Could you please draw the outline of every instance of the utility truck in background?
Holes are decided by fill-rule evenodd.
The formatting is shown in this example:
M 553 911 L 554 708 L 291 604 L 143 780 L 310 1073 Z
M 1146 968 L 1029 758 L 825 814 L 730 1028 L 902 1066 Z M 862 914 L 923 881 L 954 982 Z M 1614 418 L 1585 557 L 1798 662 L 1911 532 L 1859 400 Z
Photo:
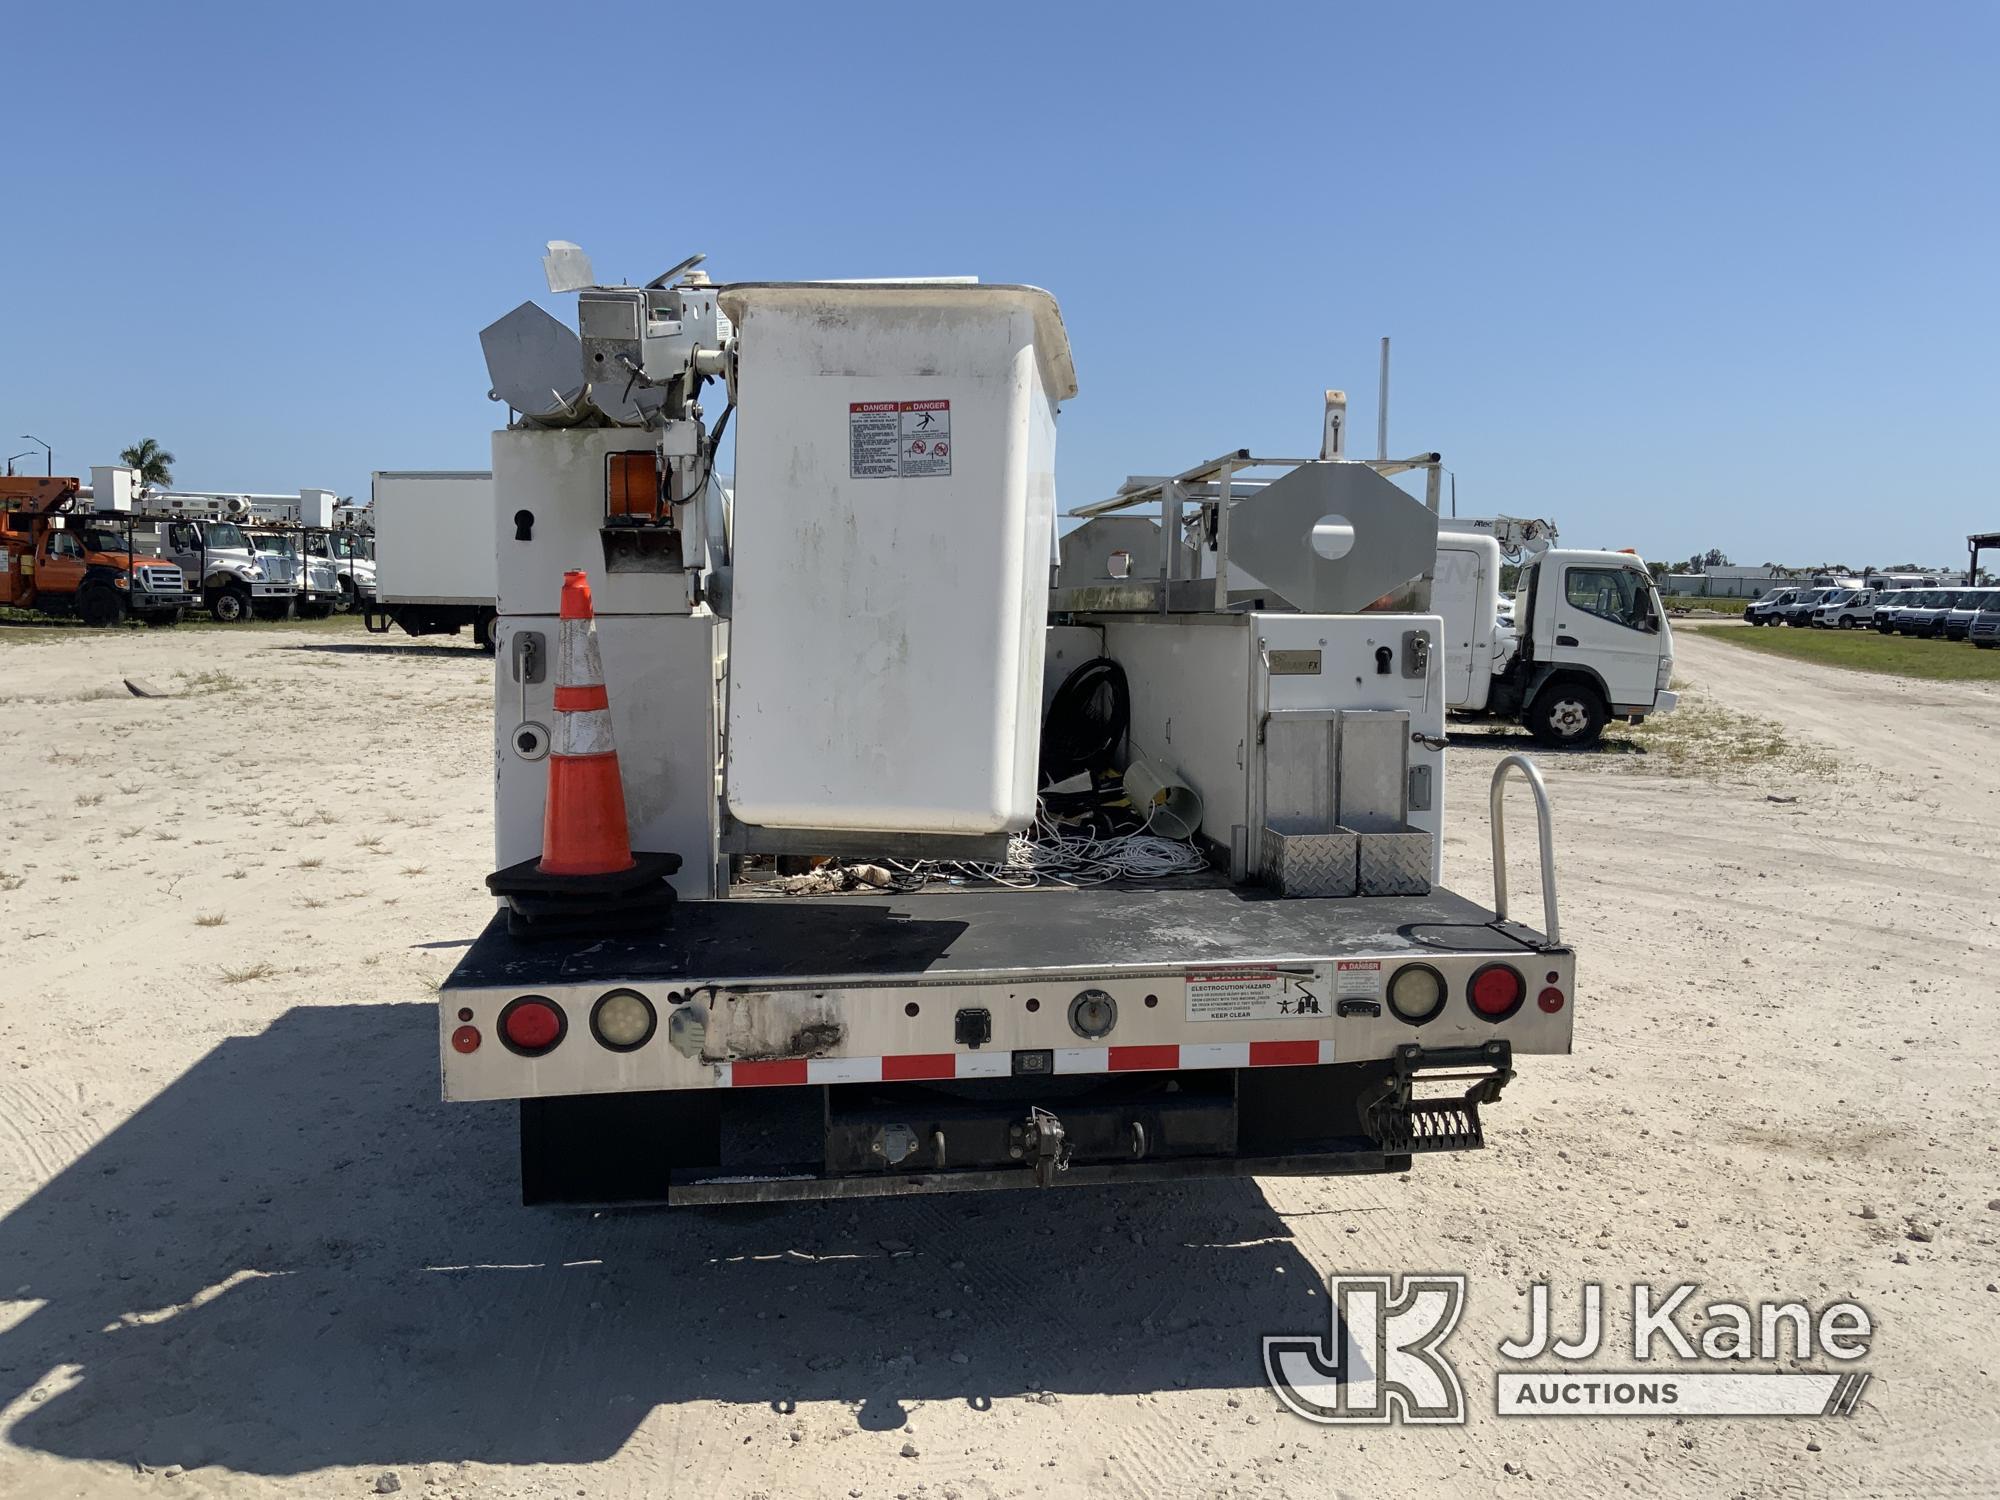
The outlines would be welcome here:
M 138 513 L 160 525 L 168 554 L 194 583 L 211 618 L 227 624 L 290 614 L 297 589 L 288 578 L 268 574 L 244 527 L 255 519 L 251 501 L 247 496 L 158 492 L 143 496 Z
M 1562 550 L 1551 525 L 1504 518 L 1441 521 L 1432 594 L 1433 605 L 1444 621 L 1446 694 L 1452 713 L 1521 722 L 1546 746 L 1578 749 L 1595 743 L 1613 718 L 1633 722 L 1674 709 L 1672 632 L 1648 569 L 1636 552 Z M 1517 571 L 1511 622 L 1500 619 L 1501 577 L 1511 549 Z
M 710 284 L 691 258 L 644 286 L 599 286 L 577 246 L 550 243 L 549 289 L 578 295 L 578 332 L 529 302 L 482 332 L 493 396 L 509 407 L 480 521 L 495 560 L 495 915 L 439 992 L 438 1037 L 447 1099 L 520 1101 L 523 1199 L 535 1203 L 731 1203 L 1270 1174 L 1401 1172 L 1419 1155 L 1481 1147 L 1486 1116 L 1525 1059 L 1570 1050 L 1577 960 L 1559 931 L 1547 799 L 1531 762 L 1504 756 L 1490 788 L 1495 890 L 1484 901 L 1441 885 L 1447 650 L 1429 584 L 1438 549 L 1438 456 L 1407 460 L 1427 481 L 1420 501 L 1365 461 L 1259 457 L 1244 449 L 1128 486 L 1086 511 L 1052 579 L 1056 412 L 1078 389 L 1057 303 L 1035 287 L 943 281 Z M 1509 911 L 1500 815 L 1507 777 L 1533 792 L 1542 855 L 1539 928 Z M 823 895 L 755 877 L 776 857 L 829 858 Z M 396 564 L 388 493 L 377 482 L 386 597 Z M 734 489 L 716 480 L 717 446 L 735 417 Z M 1232 561 L 1262 580 L 1254 600 L 1233 596 Z M 1314 545 L 1325 517 L 1341 518 L 1337 558 Z
M 307 489 L 295 495 L 249 496 L 251 521 L 242 528 L 267 577 L 293 587 L 291 613 L 300 618 L 324 618 L 351 605 L 351 593 L 342 586 L 332 544 L 337 501 L 333 491 Z
M 396 626 L 411 636 L 454 634 L 467 627 L 479 649 L 492 650 L 498 584 L 493 530 L 494 480 L 489 471 L 400 471 L 374 473 L 370 508 L 376 552 L 375 597 L 366 605 L 368 629 L 381 634 Z
M 336 509 L 334 526 L 322 545 L 324 554 L 333 560 L 343 598 L 342 611 L 366 607 L 377 598 L 375 539 L 373 533 L 372 507 L 343 504 Z
M 324 618 L 335 612 L 343 597 L 332 562 L 308 554 L 304 530 L 296 525 L 262 521 L 242 528 L 266 578 L 292 587 L 291 612 L 296 618 Z
M 132 616 L 149 625 L 172 625 L 194 601 L 179 565 L 159 552 L 158 538 L 123 515 L 96 516 L 85 506 L 80 481 L 73 477 L 8 477 L 0 478 L 0 561 L 4 561 L 4 578 L 0 578 L 0 606 L 74 616 L 90 627 L 111 627 Z

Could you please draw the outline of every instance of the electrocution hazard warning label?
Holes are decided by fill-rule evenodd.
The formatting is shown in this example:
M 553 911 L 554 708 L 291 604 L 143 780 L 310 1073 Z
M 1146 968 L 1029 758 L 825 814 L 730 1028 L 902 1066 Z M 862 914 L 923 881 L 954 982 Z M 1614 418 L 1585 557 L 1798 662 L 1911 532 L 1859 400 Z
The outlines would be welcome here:
M 947 398 L 909 401 L 853 402 L 849 406 L 850 478 L 907 477 L 949 477 L 952 472 L 951 408 Z
M 1273 969 L 1243 968 L 1190 971 L 1186 977 L 1186 1004 L 1188 1021 L 1235 1021 L 1276 1019 L 1284 1017 L 1314 1017 L 1323 1014 L 1319 997 L 1325 993 L 1310 974 L 1293 974 Z

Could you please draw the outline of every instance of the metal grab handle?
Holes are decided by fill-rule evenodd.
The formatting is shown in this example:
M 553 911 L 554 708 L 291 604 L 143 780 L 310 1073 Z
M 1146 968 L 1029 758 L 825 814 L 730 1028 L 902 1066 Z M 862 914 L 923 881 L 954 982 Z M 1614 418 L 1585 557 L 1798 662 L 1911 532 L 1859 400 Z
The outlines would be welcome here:
M 1554 864 L 1551 813 L 1545 786 L 1539 770 L 1526 755 L 1515 753 L 1504 756 L 1496 767 L 1491 784 L 1489 806 L 1492 842 L 1495 919 L 1504 922 L 1508 914 L 1505 855 L 1504 792 L 1509 771 L 1518 769 L 1528 783 L 1537 805 L 1538 847 L 1541 874 L 1546 938 L 1552 946 L 1560 943 Z

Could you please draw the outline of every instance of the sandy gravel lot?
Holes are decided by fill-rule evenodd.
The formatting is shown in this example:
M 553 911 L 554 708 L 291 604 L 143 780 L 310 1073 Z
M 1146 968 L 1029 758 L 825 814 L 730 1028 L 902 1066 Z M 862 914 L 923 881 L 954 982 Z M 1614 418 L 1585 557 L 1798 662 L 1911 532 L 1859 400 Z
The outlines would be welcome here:
M 1386 1179 L 1270 1182 L 790 1208 L 753 1219 L 532 1213 L 513 1206 L 512 1108 L 438 1103 L 430 993 L 486 916 L 488 664 L 465 648 L 382 645 L 352 632 L 237 631 L 0 638 L 0 739 L 11 792 L 0 891 L 0 1497 L 87 1496 L 834 1496 L 1925 1495 L 1995 1493 L 2000 1441 L 1993 1330 L 2000 1325 L 2000 1159 L 1996 1145 L 2000 693 L 1795 667 L 1684 632 L 1690 714 L 1637 746 L 1544 760 L 1556 804 L 1565 924 L 1582 952 L 1577 1054 L 1534 1060 L 1489 1118 L 1491 1149 Z M 1702 1282 L 1705 1296 L 1859 1298 L 1878 1316 L 1867 1401 L 1848 1421 L 1517 1420 L 1491 1415 L 1496 1342 L 1518 1331 L 1528 1281 Z M 1325 1328 L 1327 1270 L 1466 1270 L 1472 1302 L 1452 1345 L 1474 1406 L 1461 1428 L 1325 1431 L 1284 1415 L 1261 1382 L 1258 1336 Z M 1449 880 L 1486 890 L 1484 782 L 1502 742 L 1475 732 L 1454 755 Z M 135 700 L 118 680 L 136 672 L 178 696 Z M 1524 815 L 1515 889 L 1532 892 Z

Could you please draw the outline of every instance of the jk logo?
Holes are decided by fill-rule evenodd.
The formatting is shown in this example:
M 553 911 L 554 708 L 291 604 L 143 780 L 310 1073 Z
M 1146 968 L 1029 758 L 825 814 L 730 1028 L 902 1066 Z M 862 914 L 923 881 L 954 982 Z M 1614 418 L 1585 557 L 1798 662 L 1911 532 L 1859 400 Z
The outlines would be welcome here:
M 1406 1423 L 1461 1424 L 1465 1421 L 1464 1395 L 1456 1370 L 1438 1351 L 1463 1312 L 1467 1281 L 1464 1275 L 1427 1274 L 1402 1276 L 1399 1291 L 1386 1275 L 1337 1275 L 1328 1277 L 1331 1328 L 1324 1336 L 1265 1336 L 1262 1346 L 1267 1377 L 1280 1399 L 1297 1415 L 1315 1423 Z

